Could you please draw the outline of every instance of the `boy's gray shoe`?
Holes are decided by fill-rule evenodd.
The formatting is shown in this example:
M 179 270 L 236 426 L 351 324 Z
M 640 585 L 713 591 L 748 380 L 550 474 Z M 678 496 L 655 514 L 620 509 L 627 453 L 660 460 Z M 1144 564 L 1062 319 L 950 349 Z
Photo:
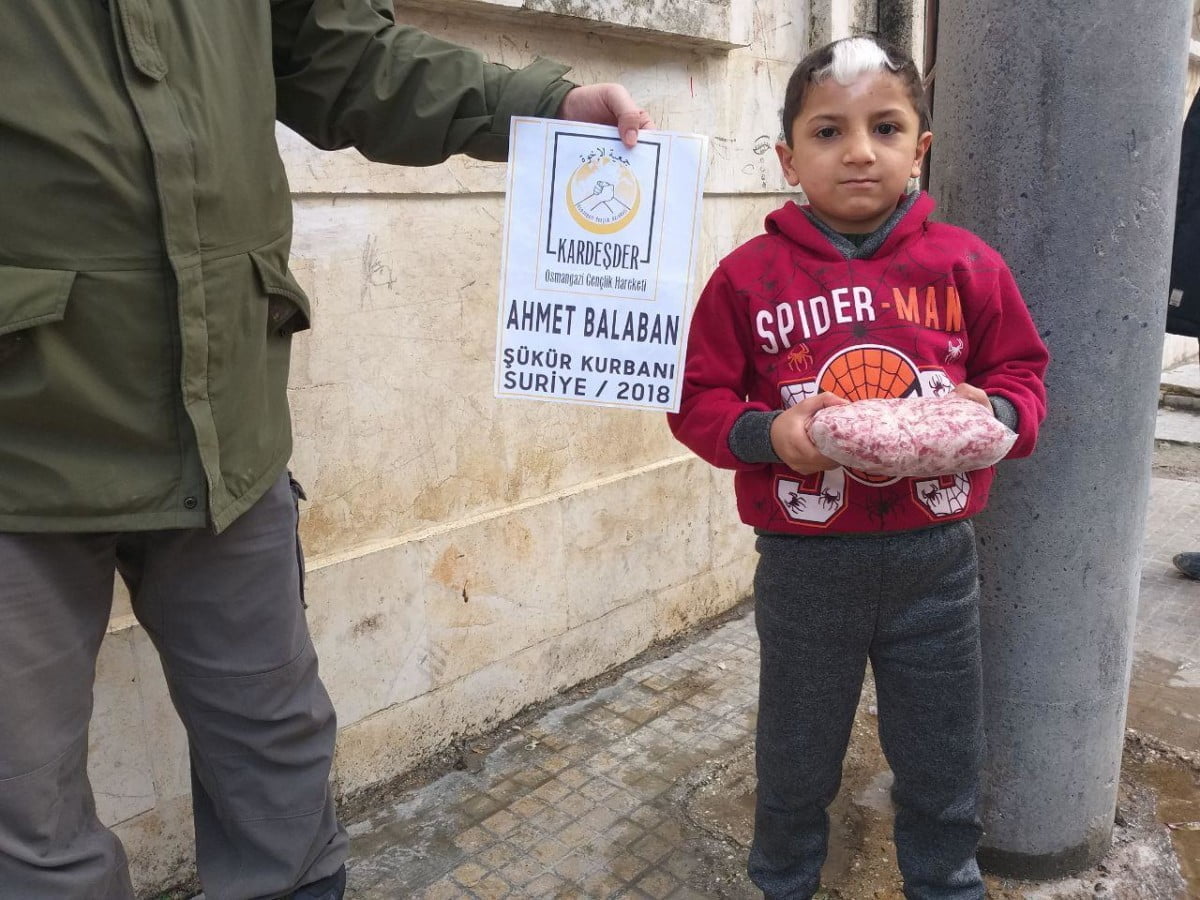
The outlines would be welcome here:
M 1183 574 L 1193 579 L 1200 580 L 1200 552 L 1178 553 L 1173 559 L 1173 563 L 1178 570 Z

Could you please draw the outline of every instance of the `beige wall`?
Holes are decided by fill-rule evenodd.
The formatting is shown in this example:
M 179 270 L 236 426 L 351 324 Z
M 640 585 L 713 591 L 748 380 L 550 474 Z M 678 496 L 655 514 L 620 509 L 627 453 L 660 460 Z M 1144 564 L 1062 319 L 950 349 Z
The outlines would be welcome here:
M 280 131 L 297 207 L 293 269 L 315 301 L 314 328 L 296 339 L 291 386 L 296 438 L 293 467 L 309 493 L 301 524 L 307 551 L 309 618 L 341 726 L 334 780 L 341 795 L 390 779 L 462 735 L 486 730 L 527 706 L 632 657 L 649 645 L 729 607 L 748 594 L 753 536 L 735 520 L 729 473 L 712 471 L 672 440 L 661 414 L 492 399 L 492 377 L 504 196 L 504 167 L 461 159 L 428 170 L 404 170 L 369 164 L 354 152 L 320 153 Z M 789 0 L 650 0 L 424 0 L 400 7 L 400 18 L 518 67 L 542 53 L 572 64 L 576 81 L 618 80 L 629 86 L 664 128 L 713 135 L 703 230 L 702 279 L 719 256 L 758 231 L 784 187 L 772 149 L 783 85 L 808 43 L 811 22 L 824 34 L 839 26 L 826 3 L 811 10 Z M 101 815 L 125 840 L 138 885 L 155 887 L 187 874 L 191 856 L 186 749 L 149 642 L 120 599 L 101 657 L 91 744 L 91 773 Z

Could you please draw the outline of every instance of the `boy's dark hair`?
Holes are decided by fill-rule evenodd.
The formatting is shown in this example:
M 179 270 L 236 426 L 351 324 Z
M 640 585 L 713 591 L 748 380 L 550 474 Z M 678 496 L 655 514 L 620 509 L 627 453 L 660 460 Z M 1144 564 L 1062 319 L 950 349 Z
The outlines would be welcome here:
M 834 59 L 834 47 L 847 41 L 865 39 L 875 44 L 887 57 L 886 67 L 903 82 L 919 118 L 921 132 L 927 131 L 930 127 L 930 115 L 922 78 L 912 58 L 897 47 L 874 35 L 861 35 L 831 42 L 809 53 L 794 70 L 787 85 L 782 113 L 782 126 L 783 136 L 788 146 L 792 146 L 792 126 L 802 107 L 804 97 L 810 84 L 816 83 L 813 77 L 832 66 Z

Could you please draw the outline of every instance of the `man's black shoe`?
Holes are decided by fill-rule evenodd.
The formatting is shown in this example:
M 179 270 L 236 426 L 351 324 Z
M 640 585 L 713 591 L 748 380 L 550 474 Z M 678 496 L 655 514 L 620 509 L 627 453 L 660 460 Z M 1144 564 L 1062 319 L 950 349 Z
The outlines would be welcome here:
M 1200 552 L 1178 553 L 1173 559 L 1174 566 L 1182 573 L 1190 578 L 1200 580 Z
M 347 881 L 347 873 L 344 865 L 332 875 L 298 889 L 288 896 L 287 900 L 343 900 Z

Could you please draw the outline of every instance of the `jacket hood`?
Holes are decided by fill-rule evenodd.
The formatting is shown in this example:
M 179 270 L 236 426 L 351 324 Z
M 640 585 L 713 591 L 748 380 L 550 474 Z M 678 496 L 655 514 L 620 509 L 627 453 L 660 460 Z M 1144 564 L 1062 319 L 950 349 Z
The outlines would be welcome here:
M 781 235 L 815 256 L 836 260 L 844 259 L 841 252 L 821 229 L 809 216 L 811 206 L 798 204 L 792 201 L 767 216 L 765 226 L 767 233 Z M 907 240 L 922 230 L 936 206 L 935 201 L 926 192 L 922 191 L 906 214 L 891 227 L 891 231 L 873 255 L 884 252 Z M 886 222 L 881 228 L 889 227 Z

